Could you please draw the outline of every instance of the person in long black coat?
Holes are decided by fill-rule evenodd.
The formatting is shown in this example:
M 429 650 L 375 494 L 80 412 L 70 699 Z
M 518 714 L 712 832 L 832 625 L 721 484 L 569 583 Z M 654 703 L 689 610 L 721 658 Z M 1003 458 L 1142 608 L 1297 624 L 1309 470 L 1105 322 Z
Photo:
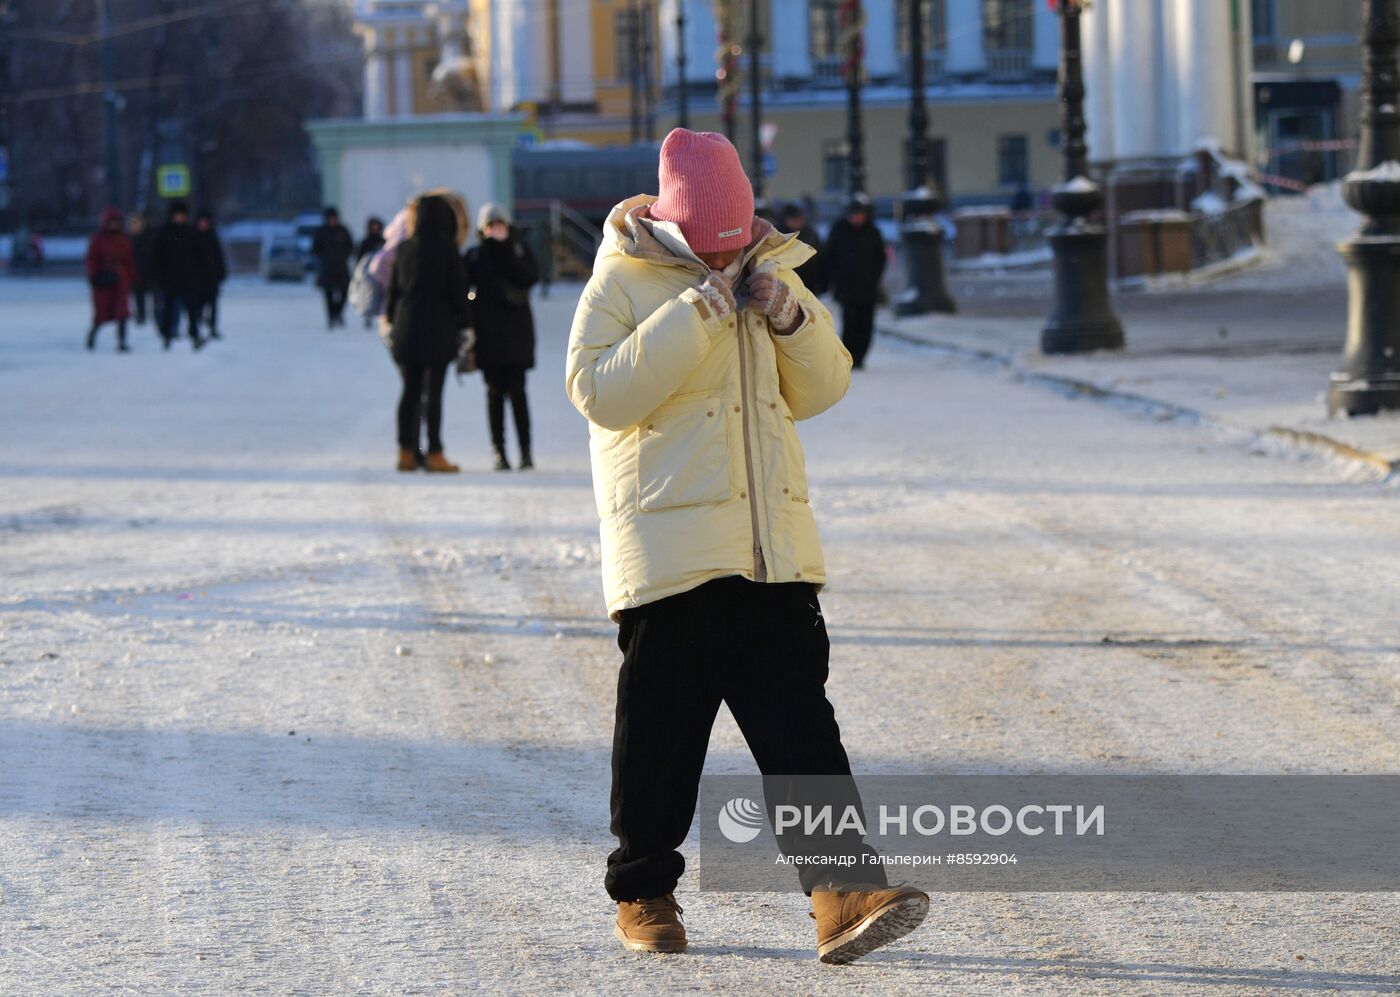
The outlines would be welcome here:
M 781 215 L 780 227 L 782 231 L 796 234 L 801 242 L 815 250 L 815 255 L 807 262 L 798 267 L 795 272 L 804 285 L 815 295 L 819 297 L 825 294 L 829 287 L 825 258 L 825 251 L 820 237 L 810 224 L 802 206 L 792 202 L 784 208 Z
M 198 250 L 200 278 L 199 297 L 200 301 L 199 312 L 209 326 L 208 338 L 216 340 L 221 338 L 218 328 L 218 302 L 222 285 L 227 277 L 227 264 L 221 241 L 216 230 L 212 213 L 206 210 L 197 214 L 195 226 L 197 236 L 196 245 Z
M 177 337 L 181 311 L 187 315 L 189 336 L 195 350 L 201 349 L 205 342 L 199 332 L 202 278 L 197 234 L 189 221 L 189 207 L 183 202 L 175 201 L 168 210 L 167 221 L 156 234 L 152 250 L 152 281 L 157 290 L 157 325 L 167 350 Z
M 874 223 L 869 199 L 857 196 L 848 204 L 845 216 L 833 225 L 826 244 L 826 263 L 834 294 L 842 313 L 842 340 L 852 357 L 854 369 L 862 369 L 873 335 L 874 316 L 887 259 L 884 240 Z
M 135 320 L 137 325 L 144 325 L 147 319 L 147 301 L 153 289 L 153 253 L 155 233 L 149 225 L 146 216 L 140 212 L 133 212 L 127 217 L 128 233 L 132 245 L 137 274 L 131 290 L 134 303 Z
M 383 220 L 376 216 L 369 216 L 366 222 L 366 228 L 364 236 L 356 247 L 355 256 L 356 263 L 381 249 L 386 243 L 384 232 L 385 226 Z
M 521 470 L 533 468 L 529 412 L 525 386 L 526 371 L 535 365 L 535 332 L 528 291 L 539 279 L 539 269 L 528 244 L 513 230 L 507 210 L 497 204 L 486 204 L 479 213 L 479 244 L 471 248 L 464 258 L 467 280 L 473 291 L 473 324 L 476 335 L 475 358 L 487 386 L 488 419 L 497 470 L 510 470 L 505 444 L 505 402 L 509 400 L 519 442 Z
M 323 224 L 313 236 L 312 253 L 317 262 L 317 283 L 324 295 L 328 328 L 344 325 L 343 313 L 351 277 L 349 264 L 356 248 L 353 239 L 347 228 L 341 223 L 336 209 L 328 206 L 323 213 Z
M 456 472 L 460 468 L 445 458 L 441 434 L 442 398 L 447 369 L 459 351 L 462 330 L 470 323 L 467 279 L 458 254 L 461 237 L 457 216 L 445 198 L 427 195 L 417 202 L 413 236 L 398 248 L 387 293 L 385 322 L 389 322 L 391 351 L 402 376 L 403 388 L 398 408 L 399 471 L 413 471 L 419 466 L 420 425 L 427 422 L 428 450 L 422 465 L 430 472 Z

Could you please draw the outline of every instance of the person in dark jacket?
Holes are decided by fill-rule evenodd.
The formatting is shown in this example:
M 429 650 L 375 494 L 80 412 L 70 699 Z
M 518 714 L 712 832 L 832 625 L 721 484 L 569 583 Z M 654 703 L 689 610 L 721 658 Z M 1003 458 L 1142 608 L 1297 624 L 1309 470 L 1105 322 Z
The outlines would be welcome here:
M 429 195 L 417 200 L 412 237 L 398 248 L 387 293 L 385 322 L 389 323 L 391 351 L 402 375 L 403 389 L 398 408 L 399 471 L 414 471 L 419 465 L 419 440 L 421 423 L 427 423 L 428 451 L 422 465 L 430 472 L 456 473 L 460 468 L 445 458 L 441 436 L 442 394 L 448 367 L 459 351 L 461 332 L 469 323 L 468 285 L 458 250 L 466 235 L 451 205 L 442 197 Z
M 197 215 L 195 225 L 199 258 L 200 279 L 199 294 L 200 301 L 199 313 L 208 324 L 209 329 L 208 338 L 214 340 L 221 338 L 218 328 L 218 301 L 222 285 L 227 277 L 226 258 L 214 222 L 212 213 L 204 209 Z
M 180 315 L 183 310 L 188 319 L 188 332 L 194 348 L 198 350 L 206 344 L 199 331 L 202 277 L 196 232 L 190 224 L 188 205 L 176 200 L 169 208 L 166 223 L 155 236 L 152 249 L 152 276 L 157 292 L 157 325 L 167 350 L 178 336 Z
M 826 269 L 824 249 L 820 238 L 816 231 L 809 223 L 804 209 L 800 204 L 790 203 L 782 210 L 780 229 L 785 232 L 795 233 L 801 241 L 817 252 L 808 262 L 799 266 L 795 272 L 804 285 L 815 295 L 820 297 L 826 293 L 829 285 Z
M 106 322 L 116 322 L 118 351 L 124 353 L 129 352 L 126 337 L 130 290 L 137 276 L 132 246 L 124 231 L 122 213 L 114 208 L 108 208 L 102 213 L 100 229 L 90 240 L 86 256 L 86 276 L 92 291 L 93 319 L 86 341 L 86 349 L 94 350 L 99 327 Z
M 857 194 L 848 205 L 844 217 L 833 225 L 826 244 L 826 262 L 835 297 L 842 309 L 842 341 L 852 356 L 854 369 L 861 369 L 873 335 L 874 316 L 887 259 L 884 240 L 874 223 L 869 199 Z
M 152 290 L 152 253 L 155 233 L 150 227 L 144 214 L 140 212 L 132 212 L 127 218 L 128 234 L 132 246 L 136 270 L 136 278 L 132 286 L 132 297 L 135 307 L 135 319 L 137 325 L 144 325 L 147 319 L 147 300 Z
M 324 295 L 328 328 L 344 327 L 343 313 L 350 281 L 350 261 L 355 249 L 354 241 L 348 230 L 341 222 L 336 208 L 327 207 L 323 215 L 323 225 L 317 230 L 313 239 L 312 252 L 317 262 L 317 283 Z
M 357 263 L 366 257 L 376 252 L 385 245 L 384 226 L 383 220 L 376 216 L 370 216 L 366 222 L 365 235 L 356 248 L 355 259 Z
M 488 418 L 497 471 L 511 470 L 505 447 L 505 401 L 510 400 L 520 451 L 520 469 L 533 468 L 528 404 L 525 389 L 526 371 L 535 364 L 535 334 L 528 290 L 539 280 L 539 270 L 529 246 L 512 228 L 508 211 L 499 205 L 487 203 L 481 210 L 478 223 L 480 242 L 466 253 L 465 262 L 468 284 L 473 290 L 473 326 L 476 334 L 475 359 L 487 386 Z

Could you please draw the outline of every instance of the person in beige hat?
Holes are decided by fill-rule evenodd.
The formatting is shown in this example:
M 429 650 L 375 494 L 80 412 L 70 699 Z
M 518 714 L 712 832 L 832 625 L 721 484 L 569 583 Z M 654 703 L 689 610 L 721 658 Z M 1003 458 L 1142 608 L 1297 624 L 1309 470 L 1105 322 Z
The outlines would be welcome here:
M 833 806 L 860 805 L 833 708 L 824 691 L 830 648 L 817 594 L 826 576 L 795 423 L 819 415 L 845 396 L 852 360 L 837 338 L 830 315 L 794 274 L 813 250 L 755 217 L 752 192 L 733 146 L 721 135 L 676 129 L 661 146 L 659 197 L 637 196 L 616 206 L 572 325 L 565 382 L 572 403 L 589 420 L 594 490 L 600 520 L 605 596 L 623 654 L 613 741 L 612 830 L 619 843 L 608 859 L 605 886 L 619 908 L 614 933 L 630 950 L 683 951 L 688 941 L 674 893 L 685 864 L 679 850 L 693 819 L 708 739 L 720 705 L 727 704 L 764 775 L 770 808 L 784 776 L 828 776 L 837 789 Z M 847 963 L 913 930 L 927 913 L 928 895 L 907 887 L 890 888 L 859 835 L 840 835 L 821 844 L 859 860 L 863 883 L 836 882 L 826 866 L 802 865 L 801 885 L 812 897 L 819 958 L 827 963 Z M 814 843 L 789 835 L 778 841 L 786 852 L 812 850 Z

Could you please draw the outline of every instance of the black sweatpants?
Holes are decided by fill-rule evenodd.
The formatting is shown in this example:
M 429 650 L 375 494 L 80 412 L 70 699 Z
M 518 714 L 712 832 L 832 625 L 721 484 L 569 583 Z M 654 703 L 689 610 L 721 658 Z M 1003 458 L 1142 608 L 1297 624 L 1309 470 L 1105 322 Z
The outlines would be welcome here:
M 504 453 L 505 443 L 505 401 L 509 399 L 520 447 L 522 454 L 529 454 L 531 450 L 530 418 L 525 390 L 526 368 L 517 366 L 492 366 L 481 368 L 487 389 L 488 418 L 492 442 L 495 449 Z
M 609 855 L 605 887 L 615 901 L 656 897 L 673 891 L 686 865 L 678 850 L 694 818 L 700 779 L 712 726 L 721 702 L 727 705 L 762 772 L 769 816 L 779 803 L 800 803 L 782 776 L 837 775 L 825 799 L 800 801 L 837 807 L 836 814 L 860 801 L 832 707 L 823 690 L 828 673 L 829 643 L 814 585 L 802 583 L 755 583 L 734 575 L 623 613 L 618 639 L 624 657 L 620 673 L 612 759 L 611 829 L 620 846 Z M 820 851 L 873 854 L 858 836 L 844 835 L 839 842 L 820 842 Z M 801 865 L 800 880 L 807 891 L 833 878 L 829 867 Z M 883 866 L 856 858 L 860 882 L 885 883 Z M 787 853 L 815 850 L 798 836 L 786 834 L 779 844 Z
M 872 341 L 875 309 L 875 303 L 850 303 L 842 305 L 842 324 L 841 337 L 843 343 L 852 357 L 855 368 L 863 367 L 864 361 Z
M 419 450 L 420 426 L 426 421 L 429 453 L 440 452 L 444 449 L 441 437 L 442 399 L 448 363 L 430 365 L 414 364 L 400 364 L 399 369 L 404 382 L 397 415 L 399 445 L 401 449 L 415 451 Z
M 197 292 L 179 293 L 163 291 L 158 295 L 159 311 L 157 323 L 159 331 L 167 345 L 178 337 L 181 311 L 187 316 L 189 338 L 197 344 L 202 340 L 199 331 L 201 318 L 200 313 L 202 303 Z

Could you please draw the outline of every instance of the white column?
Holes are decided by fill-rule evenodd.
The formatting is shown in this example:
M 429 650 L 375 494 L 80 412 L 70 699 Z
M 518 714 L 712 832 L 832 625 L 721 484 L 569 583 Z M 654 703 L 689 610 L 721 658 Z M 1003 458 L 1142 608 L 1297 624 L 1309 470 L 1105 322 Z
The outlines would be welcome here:
M 1161 86 L 1158 70 L 1160 43 L 1155 31 L 1158 20 L 1154 5 L 1137 0 L 1111 0 L 1105 5 L 1110 12 L 1108 28 L 1113 94 L 1112 120 L 1117 158 L 1153 157 L 1162 153 L 1159 142 Z
M 1060 20 L 1048 3 L 1031 0 L 1033 19 L 1032 65 L 1036 70 L 1057 72 L 1059 63 L 1060 37 Z
M 409 51 L 400 51 L 395 54 L 394 62 L 395 116 L 405 117 L 413 115 L 413 84 L 412 67 Z
M 368 120 L 381 120 L 389 116 L 388 93 L 388 69 L 385 55 L 371 46 L 366 53 L 364 103 L 364 117 Z M 371 38 L 367 43 L 374 47 L 375 43 Z
M 764 29 L 771 51 L 773 76 L 777 79 L 810 77 L 812 71 L 811 66 L 809 37 L 808 0 L 771 0 L 771 12 L 770 23 Z M 867 38 L 867 51 L 871 47 Z
M 1116 158 L 1113 112 L 1114 105 L 1112 63 L 1109 26 L 1111 14 L 1105 1 L 1094 5 L 1081 16 L 1081 27 L 1085 82 L 1087 94 L 1085 108 L 1089 156 L 1090 162 L 1106 162 Z
M 865 63 L 867 75 L 875 78 L 896 76 L 899 72 L 899 59 L 895 37 L 896 21 L 895 0 L 865 0 L 864 6 L 866 21 L 864 34 L 865 48 Z
M 592 31 L 592 4 L 559 0 L 561 52 L 560 57 L 562 99 L 567 103 L 589 103 L 595 99 L 596 91 L 594 77 Z
M 1187 153 L 1204 140 L 1213 140 L 1232 152 L 1237 138 L 1235 61 L 1229 7 L 1209 0 L 1172 0 L 1173 11 L 1169 23 L 1179 96 L 1176 108 L 1176 152 Z
M 951 75 L 973 75 L 985 73 L 987 68 L 984 33 L 984 0 L 947 0 L 947 44 L 946 71 Z

